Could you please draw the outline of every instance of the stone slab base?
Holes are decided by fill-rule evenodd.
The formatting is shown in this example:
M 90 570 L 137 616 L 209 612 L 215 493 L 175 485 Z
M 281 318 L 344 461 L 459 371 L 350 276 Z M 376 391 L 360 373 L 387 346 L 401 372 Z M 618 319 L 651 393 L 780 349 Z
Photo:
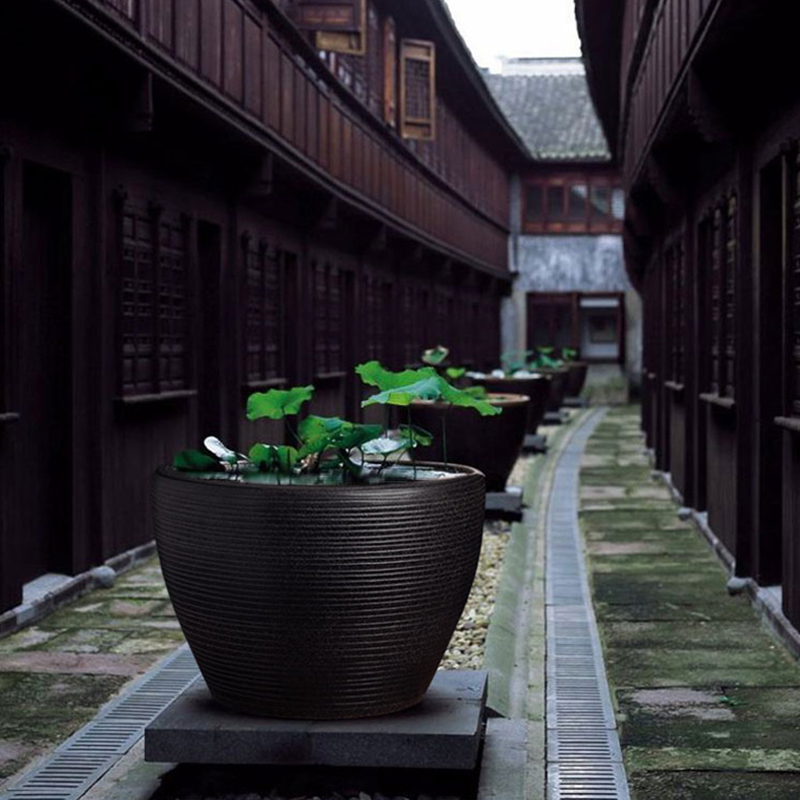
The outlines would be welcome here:
M 523 450 L 527 451 L 531 451 L 539 453 L 543 453 L 547 451 L 548 447 L 547 442 L 547 436 L 540 434 L 527 434 L 523 444 Z
M 556 412 L 546 412 L 544 416 L 543 423 L 545 425 L 558 425 L 565 424 L 569 419 L 569 415 L 564 412 L 564 410 L 560 410 Z
M 487 492 L 486 495 L 485 507 L 487 516 L 491 517 L 507 519 L 518 521 L 522 520 L 523 510 L 523 503 L 522 492 L 519 487 L 507 487 L 504 492 Z
M 477 765 L 485 719 L 487 676 L 484 672 L 460 671 L 439 671 L 423 701 L 414 708 L 388 716 L 358 720 L 336 721 L 312 721 L 280 720 L 249 716 L 226 710 L 212 700 L 204 681 L 198 680 L 145 729 L 145 760 L 152 762 L 221 765 L 307 765 L 341 767 L 470 770 Z

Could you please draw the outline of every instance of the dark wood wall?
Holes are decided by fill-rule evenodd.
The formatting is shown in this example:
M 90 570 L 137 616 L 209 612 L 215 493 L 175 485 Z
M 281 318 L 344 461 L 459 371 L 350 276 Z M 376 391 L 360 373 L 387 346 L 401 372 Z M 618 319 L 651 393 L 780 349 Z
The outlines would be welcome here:
M 619 146 L 628 197 L 625 228 L 626 254 L 632 276 L 642 287 L 645 309 L 645 388 L 641 419 L 659 468 L 668 471 L 687 505 L 708 513 L 709 525 L 734 560 L 736 574 L 755 578 L 762 585 L 782 584 L 784 612 L 800 627 L 800 521 L 799 510 L 800 358 L 800 219 L 798 151 L 800 136 L 800 94 L 795 87 L 773 78 L 790 68 L 800 10 L 794 3 L 768 7 L 761 3 L 709 0 L 627 0 L 623 33 Z M 745 64 L 739 57 L 745 50 L 751 55 Z
M 160 77 L 53 2 L 26 2 L 4 7 L 0 40 L 0 69 L 19 78 L 0 83 L 0 547 L 0 610 L 20 602 L 22 584 L 43 572 L 76 573 L 151 539 L 147 510 L 152 469 L 213 432 L 238 449 L 260 438 L 282 440 L 281 426 L 244 419 L 245 397 L 254 390 L 309 383 L 318 387 L 313 411 L 359 418 L 362 390 L 352 370 L 357 362 L 376 357 L 393 369 L 416 363 L 423 348 L 439 343 L 451 345 L 454 359 L 479 368 L 494 366 L 499 358 L 499 307 L 507 287 L 505 222 L 445 186 L 393 133 L 381 133 L 329 84 L 317 81 L 265 23 L 261 5 L 211 2 L 193 6 L 227 14 L 226 46 L 259 47 L 266 71 L 271 47 L 284 67 L 263 73 L 262 93 L 248 90 L 247 65 L 258 62 L 244 51 L 242 64 L 221 61 L 204 80 L 217 103 L 253 116 L 252 124 L 267 129 L 300 112 L 297 91 L 328 115 L 325 126 L 308 114 L 283 132 L 293 151 L 263 150 L 262 142 L 172 81 Z M 150 57 L 157 47 L 174 68 L 176 56 L 158 37 L 185 48 L 185 29 L 147 15 L 151 28 L 133 32 Z M 184 55 L 201 70 L 205 45 Z M 126 14 L 139 3 L 104 3 Z M 40 49 L 29 48 L 33 30 L 40 30 Z M 498 186 L 509 179 L 497 163 Z M 79 14 L 99 4 L 76 3 Z M 270 107 L 276 80 L 280 102 Z M 149 2 L 150 13 L 168 5 Z

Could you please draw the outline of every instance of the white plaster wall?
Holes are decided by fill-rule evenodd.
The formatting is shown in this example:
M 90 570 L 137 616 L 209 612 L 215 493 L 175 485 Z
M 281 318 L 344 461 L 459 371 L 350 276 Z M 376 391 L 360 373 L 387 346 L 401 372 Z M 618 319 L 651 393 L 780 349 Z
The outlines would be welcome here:
M 511 264 L 515 274 L 513 296 L 504 302 L 502 312 L 503 346 L 505 350 L 523 349 L 526 339 L 526 296 L 528 292 L 621 292 L 625 294 L 626 338 L 626 372 L 632 385 L 640 386 L 642 354 L 642 310 L 640 297 L 630 284 L 624 265 L 622 238 L 618 235 L 546 236 L 525 236 L 514 233 L 511 237 Z M 512 219 L 512 230 L 519 231 L 519 210 L 517 202 Z M 511 198 L 519 196 L 515 191 Z

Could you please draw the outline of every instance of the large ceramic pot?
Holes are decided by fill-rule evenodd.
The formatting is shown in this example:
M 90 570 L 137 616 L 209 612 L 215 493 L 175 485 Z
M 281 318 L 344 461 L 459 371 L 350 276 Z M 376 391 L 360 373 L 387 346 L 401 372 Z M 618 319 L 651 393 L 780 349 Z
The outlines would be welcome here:
M 294 719 L 346 719 L 391 714 L 421 701 L 439 665 L 471 590 L 481 546 L 485 488 L 484 476 L 470 467 L 450 466 L 448 476 L 371 485 L 257 485 L 227 480 L 204 479 L 161 467 L 154 476 L 153 497 L 155 533 L 165 580 L 178 620 L 214 699 L 226 708 L 249 714 Z
M 435 461 L 441 461 L 445 458 L 442 422 L 446 427 L 446 438 L 447 460 L 462 464 L 467 464 L 481 471 L 486 477 L 487 491 L 502 492 L 522 448 L 527 426 L 529 397 L 522 395 L 501 394 L 495 395 L 490 394 L 487 398 L 492 404 L 503 408 L 503 413 L 496 416 L 481 417 L 469 408 L 452 407 L 448 403 L 429 401 L 415 401 L 411 407 L 411 417 L 414 424 L 434 434 L 434 445 L 419 450 L 420 457 Z
M 483 386 L 491 393 L 524 395 L 529 396 L 527 433 L 533 435 L 537 433 L 538 426 L 542 423 L 546 408 L 546 403 L 550 389 L 550 377 L 542 375 L 537 375 L 525 378 L 505 377 L 501 378 L 488 376 L 483 378 L 471 378 L 474 384 Z
M 568 372 L 567 379 L 566 396 L 574 398 L 579 397 L 583 389 L 587 375 L 588 367 L 588 363 L 576 361 L 567 363 Z
M 564 404 L 564 399 L 566 395 L 568 370 L 564 367 L 550 369 L 538 369 L 537 371 L 551 378 L 546 406 L 546 412 L 558 412 Z

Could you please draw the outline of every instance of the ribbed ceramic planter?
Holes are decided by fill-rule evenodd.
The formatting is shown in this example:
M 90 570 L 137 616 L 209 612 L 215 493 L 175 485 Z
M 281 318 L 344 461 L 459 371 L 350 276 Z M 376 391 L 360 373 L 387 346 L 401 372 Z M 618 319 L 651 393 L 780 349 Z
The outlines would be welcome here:
M 570 362 L 567 364 L 568 372 L 567 379 L 566 396 L 575 398 L 580 396 L 586 380 L 588 368 L 588 364 L 584 362 Z
M 389 714 L 415 705 L 422 699 L 438 667 L 471 590 L 481 546 L 485 488 L 484 476 L 469 467 L 450 467 L 456 475 L 435 480 L 401 481 L 377 485 L 325 486 L 308 485 L 278 486 L 201 479 L 167 468 L 158 469 L 153 482 L 153 505 L 156 539 L 166 584 L 179 622 L 214 699 L 230 709 L 254 715 L 298 719 L 346 719 Z
M 538 371 L 551 378 L 546 406 L 546 412 L 558 412 L 564 404 L 564 399 L 566 395 L 568 370 L 564 367 L 553 369 L 538 369 Z
M 527 433 L 533 435 L 537 433 L 538 426 L 542 423 L 546 408 L 546 403 L 550 389 L 550 377 L 542 375 L 527 378 L 498 378 L 494 377 L 472 378 L 474 384 L 483 386 L 492 393 L 525 395 L 529 397 Z
M 435 438 L 432 446 L 418 449 L 420 457 L 435 461 L 444 461 L 444 439 L 442 431 L 442 420 L 446 425 L 447 460 L 462 464 L 468 464 L 485 474 L 487 491 L 499 492 L 504 491 L 507 481 L 522 448 L 527 427 L 529 398 L 524 395 L 490 394 L 488 398 L 493 404 L 504 408 L 501 415 L 483 417 L 470 409 L 450 406 L 446 403 L 427 401 L 417 401 L 411 404 L 411 416 L 413 423 L 432 433 Z

